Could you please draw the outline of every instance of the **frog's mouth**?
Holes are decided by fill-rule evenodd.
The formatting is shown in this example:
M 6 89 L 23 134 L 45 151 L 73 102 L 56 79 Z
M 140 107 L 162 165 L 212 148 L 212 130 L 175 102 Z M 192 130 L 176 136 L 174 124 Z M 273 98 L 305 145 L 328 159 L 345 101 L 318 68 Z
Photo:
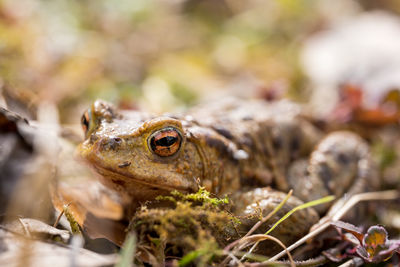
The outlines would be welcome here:
M 198 186 L 195 182 L 191 183 L 186 180 L 172 181 L 169 179 L 159 177 L 150 179 L 145 177 L 134 175 L 128 172 L 123 172 L 114 168 L 112 168 L 96 165 L 98 164 L 93 164 L 94 169 L 103 177 L 103 181 L 107 183 L 111 183 L 117 186 L 123 186 L 125 190 L 135 189 L 143 189 L 144 187 L 150 189 L 156 189 L 170 192 L 175 190 L 187 193 L 195 192 L 198 190 Z M 167 180 L 170 183 L 166 184 Z

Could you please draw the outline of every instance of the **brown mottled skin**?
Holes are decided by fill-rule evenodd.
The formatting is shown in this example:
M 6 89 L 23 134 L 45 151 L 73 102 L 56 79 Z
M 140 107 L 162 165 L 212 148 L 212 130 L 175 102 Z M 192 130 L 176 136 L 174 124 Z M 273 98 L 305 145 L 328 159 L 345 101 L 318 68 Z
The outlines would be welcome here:
M 156 116 L 136 111 L 118 111 L 106 102 L 96 101 L 85 116 L 86 139 L 79 147 L 80 154 L 102 177 L 102 182 L 122 195 L 131 211 L 135 210 L 139 205 L 160 195 L 167 195 L 172 190 L 178 190 L 182 192 L 196 192 L 201 185 L 218 196 L 229 195 L 233 201 L 235 214 L 252 214 L 261 209 L 264 214 L 268 212 L 282 200 L 289 189 L 294 188 L 294 195 L 283 210 L 287 211 L 300 203 L 332 194 L 340 196 L 346 193 L 352 194 L 368 190 L 371 185 L 373 170 L 367 144 L 360 138 L 351 132 L 335 132 L 321 139 L 322 134 L 303 118 L 299 106 L 288 101 L 266 102 L 259 100 L 242 100 L 227 98 L 227 99 L 197 107 L 182 115 L 168 115 Z M 310 226 L 318 220 L 318 215 L 312 208 L 297 213 L 284 222 L 280 230 L 292 237 L 296 238 L 307 231 Z M 173 129 L 181 138 L 180 148 L 169 156 L 158 156 L 152 149 L 150 143 L 154 134 L 163 129 Z M 327 206 L 317 208 L 320 213 L 326 211 Z M 258 217 L 245 223 L 249 226 L 256 221 Z

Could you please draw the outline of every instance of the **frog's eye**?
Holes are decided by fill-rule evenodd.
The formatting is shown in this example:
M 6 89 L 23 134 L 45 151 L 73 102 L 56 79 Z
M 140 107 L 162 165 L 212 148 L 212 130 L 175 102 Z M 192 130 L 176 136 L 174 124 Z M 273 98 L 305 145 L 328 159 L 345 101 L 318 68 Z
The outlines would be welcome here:
M 90 110 L 88 110 L 82 115 L 81 119 L 81 123 L 85 136 L 86 136 L 89 129 L 90 123 Z
M 182 137 L 179 131 L 175 128 L 171 127 L 168 127 L 157 131 L 151 135 L 148 142 L 150 148 L 152 152 L 161 157 L 166 157 L 171 156 L 177 153 L 181 146 L 182 141 Z

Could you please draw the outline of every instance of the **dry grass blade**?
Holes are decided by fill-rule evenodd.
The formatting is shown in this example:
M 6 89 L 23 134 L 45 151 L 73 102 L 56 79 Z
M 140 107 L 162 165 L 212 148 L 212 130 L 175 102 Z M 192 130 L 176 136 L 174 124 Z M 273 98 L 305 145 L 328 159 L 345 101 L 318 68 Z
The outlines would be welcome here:
M 264 240 L 271 240 L 275 242 L 283 248 L 287 253 L 289 259 L 290 265 L 291 266 L 295 266 L 294 260 L 293 259 L 289 251 L 287 251 L 287 249 L 285 245 L 278 239 L 272 236 L 263 234 L 255 234 L 257 235 L 253 235 L 243 238 L 239 244 L 239 248 L 241 249 L 250 245 L 254 243 L 258 243 Z M 249 253 L 245 253 L 242 258 L 246 256 Z
M 320 224 L 315 229 L 305 236 L 287 248 L 268 260 L 269 261 L 275 261 L 287 254 L 287 251 L 291 251 L 301 245 L 309 239 L 314 237 L 323 231 L 330 226 L 330 222 L 337 221 L 343 217 L 349 210 L 359 202 L 363 201 L 380 200 L 394 200 L 399 198 L 400 196 L 399 192 L 396 190 L 387 190 L 389 191 L 371 192 L 358 194 L 351 197 L 348 201 L 344 202 L 342 206 L 338 208 L 336 214 L 331 216 L 323 217 L 317 225 Z

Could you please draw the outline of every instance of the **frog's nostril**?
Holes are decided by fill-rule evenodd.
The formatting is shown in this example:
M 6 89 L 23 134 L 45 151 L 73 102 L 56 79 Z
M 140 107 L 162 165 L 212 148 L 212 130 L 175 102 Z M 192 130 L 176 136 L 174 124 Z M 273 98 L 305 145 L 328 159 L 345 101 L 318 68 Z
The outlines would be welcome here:
M 110 138 L 101 140 L 101 142 L 100 144 L 103 150 L 113 150 L 117 149 L 118 146 L 122 143 L 122 139 L 118 137 L 112 137 Z
M 112 137 L 114 138 L 110 138 L 109 143 L 109 145 L 111 149 L 115 149 L 121 144 L 122 140 L 121 138 L 117 137 Z
M 115 138 L 111 138 L 112 142 L 117 143 L 118 144 L 122 142 L 122 139 L 118 137 L 113 137 Z

